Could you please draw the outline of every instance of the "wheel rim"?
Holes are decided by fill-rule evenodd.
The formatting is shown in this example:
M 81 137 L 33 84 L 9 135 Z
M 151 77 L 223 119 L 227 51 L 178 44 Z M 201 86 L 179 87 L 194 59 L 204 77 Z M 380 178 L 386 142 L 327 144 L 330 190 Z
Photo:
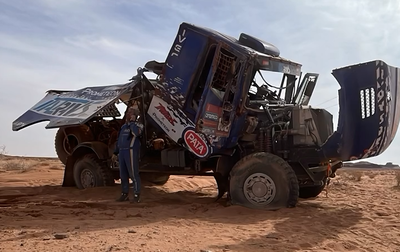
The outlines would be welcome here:
M 84 169 L 81 173 L 80 177 L 82 186 L 85 188 L 90 188 L 95 187 L 96 183 L 95 182 L 95 176 L 92 171 L 91 171 L 88 169 Z
M 274 200 L 276 193 L 276 187 L 274 181 L 267 175 L 263 173 L 256 173 L 249 176 L 244 183 L 243 191 L 245 196 L 250 203 L 257 205 L 265 205 L 270 203 Z

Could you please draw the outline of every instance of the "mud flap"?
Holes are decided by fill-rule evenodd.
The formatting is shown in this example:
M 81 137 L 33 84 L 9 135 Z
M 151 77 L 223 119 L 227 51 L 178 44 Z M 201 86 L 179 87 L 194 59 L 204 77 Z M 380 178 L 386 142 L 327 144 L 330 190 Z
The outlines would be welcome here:
M 339 91 L 339 115 L 338 128 L 322 146 L 322 150 L 325 157 L 332 159 L 339 159 L 343 161 L 347 161 L 372 157 L 377 156 L 384 152 L 389 146 L 394 138 L 399 124 L 399 115 L 400 111 L 397 106 L 397 102 L 400 97 L 398 88 L 399 80 L 399 68 L 393 67 L 380 60 L 354 65 L 333 70 L 332 74 L 336 79 L 342 88 Z

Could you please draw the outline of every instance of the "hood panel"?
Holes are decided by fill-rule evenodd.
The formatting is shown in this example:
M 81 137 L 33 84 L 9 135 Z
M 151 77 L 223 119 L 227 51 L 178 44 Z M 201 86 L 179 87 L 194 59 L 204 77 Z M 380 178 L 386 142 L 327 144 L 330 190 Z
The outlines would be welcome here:
M 52 90 L 47 92 L 46 96 L 37 103 L 13 122 L 12 131 L 17 131 L 34 124 L 45 121 L 50 121 L 48 125 L 44 128 L 55 128 L 70 125 L 76 125 L 84 123 L 94 116 L 98 115 L 103 116 L 120 116 L 119 112 L 113 103 L 120 95 L 130 90 L 135 84 L 133 83 L 128 83 L 126 84 L 114 85 L 90 87 L 83 88 L 75 91 L 58 91 Z
M 339 107 L 340 105 L 338 127 L 336 131 L 327 141 L 322 148 L 326 156 L 334 158 L 339 158 L 344 161 L 362 159 L 377 156 L 384 152 L 389 146 L 393 140 L 398 129 L 400 111 L 399 106 L 399 68 L 391 66 L 382 61 L 378 60 L 333 70 L 332 74 L 336 79 L 342 88 L 339 91 Z

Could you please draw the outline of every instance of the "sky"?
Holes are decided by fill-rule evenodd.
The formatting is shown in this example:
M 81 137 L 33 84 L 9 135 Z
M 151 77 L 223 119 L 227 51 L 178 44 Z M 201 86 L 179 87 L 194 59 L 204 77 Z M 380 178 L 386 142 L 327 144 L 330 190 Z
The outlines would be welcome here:
M 336 0 L 288 0 L 284 1 L 262 0 L 243 1 L 231 0 L 212 1 L 156 0 L 149 1 L 141 0 L 34 0 L 0 0 L 0 106 L 2 113 L 2 122 L 0 126 L 0 146 L 5 146 L 8 154 L 14 155 L 55 157 L 54 144 L 55 130 L 44 129 L 47 122 L 40 123 L 16 132 L 12 132 L 12 122 L 42 98 L 49 89 L 78 89 L 90 86 L 124 83 L 136 73 L 136 69 L 150 60 L 164 61 L 167 55 L 181 23 L 186 22 L 214 29 L 237 38 L 243 32 L 272 43 L 280 49 L 281 56 L 303 64 L 303 72 L 316 72 L 320 74 L 317 85 L 310 103 L 326 109 L 333 114 L 335 126 L 338 118 L 337 92 L 339 85 L 331 74 L 332 69 L 357 63 L 380 59 L 393 66 L 400 66 L 400 37 L 397 32 L 400 25 L 400 2 L 393 0 L 354 0 L 350 1 Z M 397 135 L 392 144 L 382 155 L 366 161 L 381 163 L 391 162 L 400 163 L 400 134 Z

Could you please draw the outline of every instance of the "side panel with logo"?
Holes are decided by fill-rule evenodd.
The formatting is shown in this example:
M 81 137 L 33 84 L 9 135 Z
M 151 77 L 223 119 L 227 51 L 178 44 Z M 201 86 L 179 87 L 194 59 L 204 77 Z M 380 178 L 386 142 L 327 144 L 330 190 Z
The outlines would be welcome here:
M 177 143 L 181 142 L 180 139 L 182 139 L 185 144 L 187 149 L 196 155 L 201 158 L 206 157 L 212 153 L 212 149 L 204 135 L 204 134 L 194 132 L 195 126 L 193 122 L 186 116 L 180 108 L 176 108 L 159 97 L 160 96 L 155 95 L 152 100 L 147 113 L 157 124 L 171 139 Z
M 50 121 L 46 128 L 52 128 L 64 126 L 82 124 L 95 115 L 99 114 L 102 116 L 119 116 L 119 112 L 113 103 L 114 100 L 124 93 L 129 91 L 136 83 L 129 83 L 127 84 L 106 86 L 90 87 L 85 88 L 74 91 L 49 91 L 47 95 L 30 109 L 13 122 L 13 130 L 16 131 L 20 130 L 30 125 L 44 121 Z

